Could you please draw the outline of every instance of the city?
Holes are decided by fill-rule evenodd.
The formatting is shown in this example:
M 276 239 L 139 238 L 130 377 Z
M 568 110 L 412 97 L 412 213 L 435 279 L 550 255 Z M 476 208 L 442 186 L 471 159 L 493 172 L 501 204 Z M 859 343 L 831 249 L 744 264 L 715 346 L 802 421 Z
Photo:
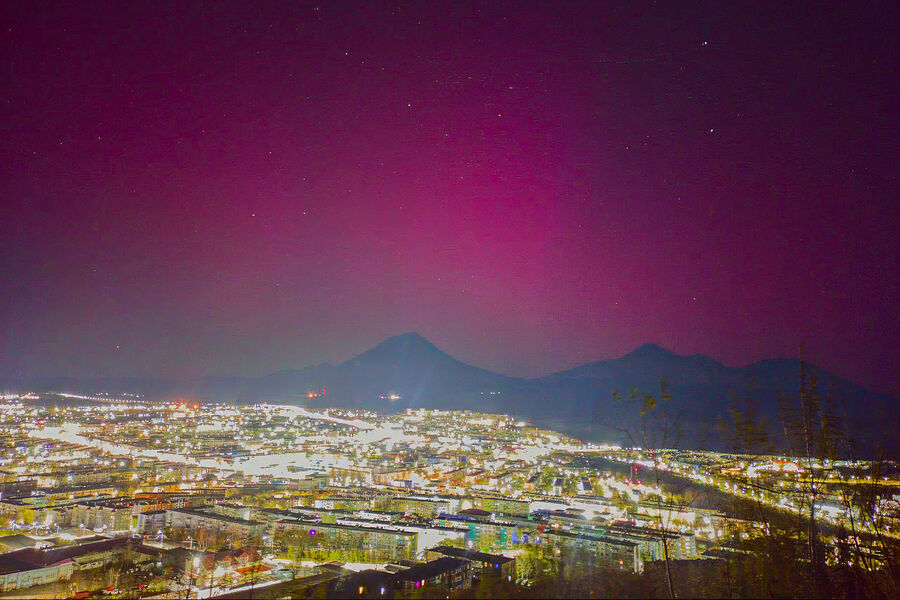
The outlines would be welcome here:
M 742 542 L 767 536 L 779 521 L 792 521 L 811 481 L 818 484 L 815 506 L 829 565 L 844 559 L 847 540 L 836 533 L 851 528 L 854 543 L 874 565 L 883 560 L 884 540 L 895 543 L 900 526 L 897 464 L 880 465 L 864 461 L 811 461 L 794 457 L 630 448 L 584 443 L 503 415 L 420 409 L 389 415 L 343 409 L 314 411 L 297 406 L 216 404 L 184 400 L 156 403 L 132 395 L 8 394 L 2 401 L 0 479 L 0 592 L 19 592 L 6 597 L 246 597 L 296 597 L 315 592 L 362 597 L 404 597 L 424 593 L 458 594 L 477 586 L 505 584 L 525 589 L 548 575 L 612 569 L 637 576 L 661 561 L 716 561 L 744 551 Z M 862 512 L 853 490 L 862 485 L 878 490 L 874 511 Z

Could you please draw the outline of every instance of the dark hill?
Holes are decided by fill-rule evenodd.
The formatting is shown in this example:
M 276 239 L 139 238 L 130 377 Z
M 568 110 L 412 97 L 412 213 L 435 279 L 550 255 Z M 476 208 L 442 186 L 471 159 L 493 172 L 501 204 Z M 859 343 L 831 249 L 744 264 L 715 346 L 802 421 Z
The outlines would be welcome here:
M 489 392 L 524 393 L 529 386 L 525 380 L 504 376 L 463 363 L 436 347 L 418 333 L 407 333 L 388 339 L 369 350 L 339 365 L 332 386 L 332 396 L 345 402 L 368 408 L 395 409 L 418 407 L 476 409 L 489 407 L 498 411 L 507 407 L 497 395 Z M 394 400 L 380 398 L 392 394 L 401 397 Z

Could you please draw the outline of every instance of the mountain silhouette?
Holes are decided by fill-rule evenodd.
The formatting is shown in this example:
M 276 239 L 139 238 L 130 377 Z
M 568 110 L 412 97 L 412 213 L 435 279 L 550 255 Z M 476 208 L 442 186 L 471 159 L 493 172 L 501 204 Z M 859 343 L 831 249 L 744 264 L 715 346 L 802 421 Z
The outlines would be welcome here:
M 524 387 L 524 380 L 497 374 L 462 362 L 441 350 L 417 333 L 407 333 L 387 339 L 369 350 L 337 366 L 336 375 L 332 382 L 332 395 L 351 404 L 366 408 L 393 409 L 415 407 L 476 409 L 483 405 L 485 393 L 492 399 L 491 391 L 515 390 Z M 497 410 L 503 407 L 499 401 L 493 405 Z
M 778 397 L 797 402 L 801 364 L 799 360 L 782 358 L 762 360 L 744 367 L 729 367 L 705 355 L 681 356 L 655 344 L 646 344 L 619 358 L 596 361 L 539 378 L 527 379 L 502 375 L 464 363 L 441 350 L 418 333 L 411 332 L 388 338 L 370 349 L 338 365 L 324 364 L 280 371 L 261 377 L 207 377 L 190 383 L 131 378 L 81 380 L 57 378 L 3 383 L 7 389 L 20 389 L 93 392 L 136 392 L 158 397 L 187 394 L 200 399 L 220 401 L 298 403 L 313 407 L 340 406 L 389 412 L 418 407 L 509 413 L 587 440 L 649 445 L 633 435 L 640 429 L 638 408 L 628 402 L 614 402 L 613 391 L 627 397 L 631 389 L 661 397 L 661 383 L 664 379 L 669 399 L 655 415 L 665 414 L 668 425 L 664 444 L 657 438 L 652 445 L 729 450 L 733 447 L 727 432 L 732 408 L 745 408 L 745 398 L 751 398 L 757 414 L 765 423 L 775 450 L 785 450 Z M 898 431 L 897 399 L 872 392 L 844 379 L 808 366 L 807 374 L 816 376 L 822 395 L 827 397 L 849 431 L 848 453 L 868 455 L 883 447 L 896 456 L 898 443 L 890 433 Z

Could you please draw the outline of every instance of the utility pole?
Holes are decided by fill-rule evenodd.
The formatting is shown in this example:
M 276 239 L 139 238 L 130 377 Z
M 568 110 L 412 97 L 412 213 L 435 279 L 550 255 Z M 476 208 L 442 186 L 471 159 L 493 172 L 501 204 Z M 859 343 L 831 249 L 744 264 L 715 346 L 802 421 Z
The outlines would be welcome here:
M 192 589 L 195 575 L 199 569 L 200 561 L 199 556 L 194 555 L 192 563 L 192 567 L 190 576 L 189 581 L 188 589 L 187 589 L 185 597 L 189 597 Z

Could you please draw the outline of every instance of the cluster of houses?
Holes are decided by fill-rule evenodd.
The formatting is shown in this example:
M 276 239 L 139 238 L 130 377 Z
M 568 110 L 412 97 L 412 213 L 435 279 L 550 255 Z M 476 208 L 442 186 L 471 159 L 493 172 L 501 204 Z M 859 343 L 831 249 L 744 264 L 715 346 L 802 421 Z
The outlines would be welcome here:
M 276 586 L 296 580 L 298 574 L 260 560 L 260 548 L 282 553 L 285 540 L 317 557 L 317 564 L 333 560 L 394 566 L 392 570 L 378 569 L 356 573 L 331 572 L 330 586 L 355 585 L 361 597 L 376 589 L 381 597 L 418 585 L 467 586 L 480 574 L 512 579 L 515 573 L 513 556 L 525 546 L 548 545 L 588 568 L 602 567 L 640 573 L 646 561 L 664 558 L 689 559 L 698 557 L 692 533 L 648 527 L 623 519 L 600 503 L 590 512 L 539 499 L 511 498 L 488 494 L 460 496 L 422 495 L 366 488 L 345 488 L 315 491 L 302 505 L 278 509 L 224 502 L 223 494 L 168 494 L 96 497 L 73 493 L 50 502 L 32 495 L 0 499 L 0 511 L 31 523 L 21 534 L 0 539 L 0 592 L 73 579 L 78 573 L 123 560 L 157 569 L 168 564 L 175 580 L 225 593 L 229 587 L 261 578 Z M 211 551 L 206 548 L 222 548 L 224 539 L 229 550 Z

